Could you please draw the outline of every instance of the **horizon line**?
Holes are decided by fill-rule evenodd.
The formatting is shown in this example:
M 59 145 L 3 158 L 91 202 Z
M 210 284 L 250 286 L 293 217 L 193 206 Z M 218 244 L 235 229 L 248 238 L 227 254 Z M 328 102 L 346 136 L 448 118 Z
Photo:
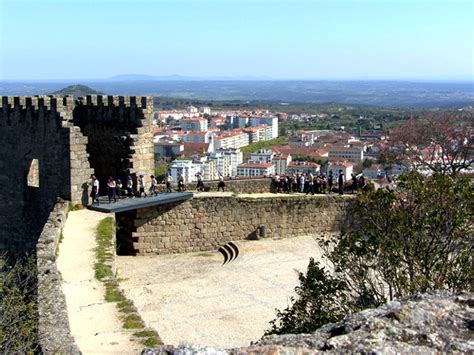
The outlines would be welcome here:
M 408 78 L 364 78 L 360 77 L 334 78 L 285 78 L 242 76 L 229 77 L 221 76 L 195 76 L 173 75 L 136 75 L 144 78 L 119 78 L 132 75 L 121 75 L 105 78 L 82 78 L 34 79 L 8 79 L 0 78 L 0 82 L 35 83 L 62 83 L 81 82 L 149 82 L 172 81 L 335 81 L 354 81 L 365 82 L 369 81 L 378 82 L 384 81 L 403 82 L 459 82 L 474 83 L 474 78 Z

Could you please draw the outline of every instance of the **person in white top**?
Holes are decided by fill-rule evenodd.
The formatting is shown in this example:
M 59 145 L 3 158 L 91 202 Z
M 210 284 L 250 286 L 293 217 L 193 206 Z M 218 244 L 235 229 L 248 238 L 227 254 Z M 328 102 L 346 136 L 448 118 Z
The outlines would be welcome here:
M 99 199 L 99 182 L 95 175 L 92 174 L 91 177 L 91 182 L 92 188 L 90 196 L 92 199 L 92 204 L 97 203 L 99 202 L 98 197 Z
M 147 195 L 145 191 L 145 186 L 144 175 L 142 174 L 141 173 L 137 179 L 137 183 L 139 191 L 139 197 L 142 197 L 142 193 L 146 198 L 147 196 Z
M 170 175 L 172 174 L 167 174 L 165 178 L 166 186 L 166 191 L 167 193 L 171 193 L 172 191 L 171 187 L 171 183 L 173 180 L 172 176 Z
M 109 176 L 107 184 L 108 191 L 108 195 L 109 203 L 111 203 L 111 201 L 113 198 L 115 203 L 117 201 L 116 194 L 116 184 L 115 180 L 111 177 Z
M 157 188 L 158 183 L 157 182 L 156 177 L 155 179 L 154 175 L 151 175 L 150 177 L 151 181 L 149 191 L 151 197 L 154 194 L 156 196 L 158 195 Z
M 218 188 L 218 192 L 221 188 L 223 193 L 224 192 L 225 186 L 224 178 L 222 174 L 219 173 L 219 179 Z

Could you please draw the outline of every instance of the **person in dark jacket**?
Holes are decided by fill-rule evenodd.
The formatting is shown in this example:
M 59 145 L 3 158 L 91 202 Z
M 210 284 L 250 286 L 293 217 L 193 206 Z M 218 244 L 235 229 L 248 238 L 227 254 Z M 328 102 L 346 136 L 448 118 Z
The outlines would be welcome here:
M 332 191 L 332 189 L 334 181 L 332 169 L 329 173 L 327 181 L 328 183 L 328 188 L 330 194 Z
M 344 182 L 345 178 L 344 174 L 342 170 L 339 170 L 338 185 L 338 191 L 340 195 L 343 195 L 344 193 Z

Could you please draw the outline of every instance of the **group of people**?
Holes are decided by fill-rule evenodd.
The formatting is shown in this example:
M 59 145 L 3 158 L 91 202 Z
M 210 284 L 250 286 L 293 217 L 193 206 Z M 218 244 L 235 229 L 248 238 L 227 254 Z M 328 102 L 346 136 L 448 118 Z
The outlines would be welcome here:
M 327 176 L 323 173 L 316 175 L 309 173 L 282 175 L 274 175 L 272 181 L 272 190 L 277 193 L 288 193 L 297 192 L 314 195 L 315 194 L 329 193 L 333 192 L 333 188 L 337 185 L 337 190 L 340 195 L 343 195 L 346 185 L 345 173 L 340 169 L 338 174 L 336 177 L 331 170 Z M 362 175 L 359 179 L 353 174 L 351 174 L 351 182 L 350 187 L 353 193 L 355 193 L 360 189 L 367 189 L 367 183 Z
M 313 194 L 331 193 L 336 186 L 339 194 L 343 195 L 347 185 L 344 173 L 341 169 L 336 178 L 331 170 L 328 175 L 323 174 L 315 175 L 311 173 L 282 175 L 274 175 L 272 179 L 272 190 L 277 193 L 288 193 L 297 192 L 315 195 Z M 158 182 L 155 176 L 151 174 L 149 185 L 147 190 L 144 174 L 140 174 L 137 178 L 136 185 L 131 175 L 126 177 L 125 187 L 120 178 L 113 179 L 110 175 L 107 179 L 107 193 L 109 203 L 114 202 L 123 197 L 133 198 L 138 197 L 157 196 L 159 191 Z M 366 190 L 368 186 L 367 182 L 363 176 L 359 178 L 352 173 L 349 186 L 352 192 L 355 193 L 360 190 Z M 99 203 L 99 190 L 100 186 L 99 181 L 95 175 L 91 175 L 91 180 L 89 184 L 92 188 L 90 195 L 93 203 Z M 201 173 L 196 174 L 197 182 L 196 188 L 198 192 L 206 191 Z M 166 187 L 165 192 L 172 192 L 171 185 L 173 181 L 173 177 L 168 173 L 163 181 Z M 181 174 L 178 174 L 177 191 L 182 192 L 186 189 L 184 178 Z M 226 184 L 222 175 L 219 175 L 218 191 L 224 192 Z
M 123 197 L 133 198 L 137 197 L 158 196 L 158 182 L 155 176 L 151 174 L 148 190 L 146 187 L 145 176 L 141 174 L 137 177 L 136 185 L 131 175 L 127 176 L 125 186 L 123 184 L 120 178 L 115 179 L 110 175 L 107 179 L 107 194 L 109 203 L 114 202 Z M 92 187 L 90 195 L 92 199 L 92 203 L 99 203 L 99 199 L 100 185 L 99 181 L 95 175 L 91 175 L 89 185 Z M 172 192 L 171 185 L 173 180 L 172 176 L 168 174 L 165 177 L 164 181 L 166 185 L 166 192 Z M 184 187 L 184 181 L 178 180 L 178 190 L 181 183 Z

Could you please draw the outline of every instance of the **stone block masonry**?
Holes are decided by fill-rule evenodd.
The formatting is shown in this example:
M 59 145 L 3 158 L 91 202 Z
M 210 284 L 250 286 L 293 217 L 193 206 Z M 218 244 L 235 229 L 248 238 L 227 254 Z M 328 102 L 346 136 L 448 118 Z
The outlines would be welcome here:
M 239 179 L 225 180 L 225 190 L 230 192 L 241 193 L 263 193 L 272 192 L 272 178 L 259 178 L 257 179 Z M 218 187 L 219 181 L 204 181 L 205 189 L 211 191 L 218 191 Z M 187 184 L 187 190 L 195 191 L 197 182 L 192 182 Z M 163 192 L 166 190 L 165 186 L 166 185 L 162 184 L 158 186 L 158 191 Z M 172 187 L 177 190 L 177 185 L 175 182 Z
M 305 235 L 313 235 L 338 232 L 348 221 L 348 208 L 353 196 L 287 196 L 275 195 L 270 197 L 257 198 L 232 196 L 220 197 L 199 197 L 180 203 L 150 207 L 116 214 L 118 224 L 117 241 L 120 253 L 128 253 L 137 255 L 179 253 L 214 250 L 229 241 L 256 238 L 258 226 L 265 226 L 267 238 L 282 238 Z
M 140 172 L 151 176 L 154 168 L 152 123 L 153 97 L 117 96 L 89 96 L 75 100 L 71 97 L 51 96 L 44 95 L 32 97 L 0 97 L 0 192 L 3 202 L 0 208 L 0 251 L 6 250 L 19 254 L 26 250 L 33 250 L 41 230 L 54 206 L 58 197 L 77 203 L 87 204 L 89 191 L 87 183 L 91 174 L 95 173 L 99 178 L 103 188 L 108 175 L 120 178 Z

